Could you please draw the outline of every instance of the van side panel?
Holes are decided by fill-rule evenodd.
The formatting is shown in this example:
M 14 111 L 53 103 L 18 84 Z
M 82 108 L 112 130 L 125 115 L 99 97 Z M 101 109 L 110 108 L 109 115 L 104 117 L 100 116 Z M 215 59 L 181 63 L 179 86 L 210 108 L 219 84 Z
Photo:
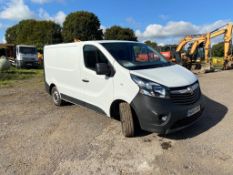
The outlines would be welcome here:
M 44 61 L 45 71 L 45 78 L 46 82 L 50 85 L 55 84 L 58 89 L 60 93 L 77 98 L 81 98 L 82 90 L 80 86 L 80 56 L 81 58 L 80 52 L 80 48 L 82 48 L 78 45 L 71 46 L 67 45 L 69 46 L 61 46 L 45 47 L 45 51 L 44 55 L 45 55 Z
M 116 72 L 114 79 L 114 99 L 117 100 L 121 100 L 125 101 L 130 104 L 135 97 L 138 93 L 139 92 L 139 88 L 137 84 L 131 79 L 130 72 L 130 71 L 122 67 L 119 63 L 115 62 L 114 66 L 117 71 Z
M 80 103 L 92 105 L 102 110 L 106 114 L 110 117 L 110 108 L 112 103 L 116 100 L 122 100 L 127 102 L 130 104 L 135 97 L 139 93 L 139 88 L 133 81 L 130 76 L 130 71 L 122 67 L 119 63 L 115 62 L 113 57 L 99 44 L 94 44 L 87 42 L 87 44 L 91 44 L 95 46 L 101 50 L 105 55 L 114 68 L 116 74 L 111 77 L 107 77 L 103 75 L 97 75 L 96 72 L 90 70 L 86 68 L 84 64 L 83 51 L 83 46 L 86 45 L 81 43 L 75 44 L 66 44 L 51 46 L 46 46 L 44 50 L 44 56 L 45 78 L 46 84 L 50 85 L 55 84 L 64 99 L 76 103 Z M 88 83 L 85 82 L 81 80 L 88 80 Z

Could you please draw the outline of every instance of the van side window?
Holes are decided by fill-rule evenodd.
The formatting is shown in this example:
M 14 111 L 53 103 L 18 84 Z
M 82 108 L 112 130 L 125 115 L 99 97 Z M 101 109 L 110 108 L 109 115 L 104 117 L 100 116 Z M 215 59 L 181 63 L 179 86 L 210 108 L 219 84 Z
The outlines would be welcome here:
M 96 63 L 108 63 L 108 61 L 106 57 L 104 55 L 99 49 L 94 46 L 90 45 L 85 45 L 83 51 L 84 49 L 84 62 L 86 67 L 92 70 L 95 70 L 96 68 Z

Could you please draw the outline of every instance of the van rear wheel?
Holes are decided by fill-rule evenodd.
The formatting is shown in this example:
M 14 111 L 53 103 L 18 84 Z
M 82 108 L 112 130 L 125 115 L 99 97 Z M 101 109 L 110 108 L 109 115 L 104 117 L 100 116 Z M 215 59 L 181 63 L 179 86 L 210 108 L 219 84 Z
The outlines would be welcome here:
M 54 86 L 51 91 L 52 98 L 55 105 L 58 106 L 62 106 L 64 102 L 61 98 L 60 94 L 56 87 Z
M 135 126 L 133 118 L 133 116 L 131 108 L 129 104 L 125 102 L 121 102 L 119 107 L 121 123 L 122 127 L 122 132 L 125 137 L 133 137 L 135 134 Z

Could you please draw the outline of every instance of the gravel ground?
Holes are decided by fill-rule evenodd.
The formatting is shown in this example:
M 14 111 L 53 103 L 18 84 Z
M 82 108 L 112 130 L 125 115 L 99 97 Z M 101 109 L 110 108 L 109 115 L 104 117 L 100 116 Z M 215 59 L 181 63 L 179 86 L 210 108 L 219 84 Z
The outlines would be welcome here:
M 94 112 L 86 108 L 74 105 L 67 105 L 63 107 L 58 107 L 54 106 L 49 95 L 45 93 L 42 79 L 36 78 L 22 81 L 21 83 L 10 88 L 0 88 L 0 174 L 51 174 L 58 175 L 63 174 L 67 175 L 72 174 L 150 174 L 196 174 L 222 174 L 233 174 L 233 101 L 232 97 L 233 93 L 233 71 L 222 72 L 200 75 L 200 80 L 203 92 L 206 97 L 207 106 L 202 119 L 190 128 L 181 131 L 164 137 L 161 137 L 154 133 L 143 133 L 139 136 L 134 138 L 124 138 L 121 133 L 121 127 L 119 122 Z

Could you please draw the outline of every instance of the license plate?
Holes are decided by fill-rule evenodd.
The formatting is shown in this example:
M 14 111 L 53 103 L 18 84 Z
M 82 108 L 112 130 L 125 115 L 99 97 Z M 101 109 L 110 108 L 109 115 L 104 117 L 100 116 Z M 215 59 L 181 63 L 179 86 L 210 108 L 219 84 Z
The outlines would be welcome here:
M 188 117 L 189 117 L 199 112 L 200 110 L 200 105 L 198 106 L 193 108 L 189 110 L 188 109 L 187 116 Z

